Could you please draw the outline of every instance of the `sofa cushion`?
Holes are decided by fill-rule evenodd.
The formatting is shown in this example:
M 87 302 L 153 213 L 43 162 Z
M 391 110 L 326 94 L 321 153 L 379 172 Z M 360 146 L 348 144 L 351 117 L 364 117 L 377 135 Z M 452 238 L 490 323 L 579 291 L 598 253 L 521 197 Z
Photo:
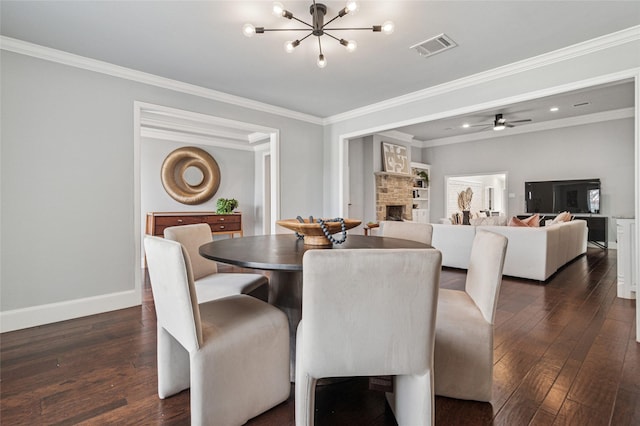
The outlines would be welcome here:
M 470 224 L 476 226 L 503 226 L 507 225 L 507 216 L 492 216 L 490 217 L 477 217 L 470 220 Z

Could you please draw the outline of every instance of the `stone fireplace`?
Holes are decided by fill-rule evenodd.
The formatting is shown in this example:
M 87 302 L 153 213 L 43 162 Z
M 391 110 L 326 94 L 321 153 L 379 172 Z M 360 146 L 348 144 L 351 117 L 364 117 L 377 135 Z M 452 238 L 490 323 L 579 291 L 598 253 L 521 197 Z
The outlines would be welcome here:
M 385 220 L 390 220 L 401 221 L 405 218 L 403 218 L 404 214 L 405 206 L 401 205 L 387 205 L 386 207 L 386 211 Z
M 412 175 L 384 172 L 375 172 L 376 201 L 376 221 L 389 220 L 412 220 L 412 209 L 413 205 L 412 192 L 414 179 Z

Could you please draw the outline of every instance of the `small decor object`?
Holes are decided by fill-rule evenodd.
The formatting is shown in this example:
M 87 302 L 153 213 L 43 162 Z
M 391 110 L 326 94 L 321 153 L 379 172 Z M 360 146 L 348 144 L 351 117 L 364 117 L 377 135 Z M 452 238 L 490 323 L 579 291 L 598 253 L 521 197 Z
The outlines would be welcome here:
M 216 206 L 217 207 L 216 214 L 231 214 L 234 209 L 238 207 L 238 202 L 236 199 L 232 199 L 218 198 Z
M 424 171 L 421 171 L 417 173 L 418 178 L 422 180 L 422 181 L 417 182 L 421 185 L 418 186 L 422 186 L 421 183 L 424 181 L 424 187 L 429 187 L 429 178 L 428 174 Z
M 346 231 L 361 224 L 360 220 L 338 218 L 330 219 L 318 219 L 314 220 L 312 216 L 308 219 L 304 219 L 299 216 L 295 219 L 277 220 L 277 224 L 291 230 L 295 231 L 297 236 L 304 238 L 304 244 L 309 246 L 326 247 L 331 247 L 335 244 L 340 244 L 344 242 L 347 236 Z M 342 234 L 341 239 L 335 239 L 332 235 L 341 232 Z
M 410 174 L 409 168 L 410 164 L 408 160 L 407 148 L 405 146 L 397 145 L 385 142 L 382 142 L 384 169 L 385 172 L 390 172 L 404 174 Z
M 200 148 L 192 147 L 184 147 L 172 151 L 165 159 L 161 168 L 161 181 L 166 192 L 175 200 L 183 204 L 192 205 L 202 204 L 212 198 L 218 189 L 220 182 L 220 172 L 218 164 L 210 154 Z
M 465 191 L 461 191 L 458 195 L 458 207 L 462 210 L 463 214 L 463 225 L 470 225 L 470 211 L 471 203 L 473 195 L 473 192 L 469 186 Z

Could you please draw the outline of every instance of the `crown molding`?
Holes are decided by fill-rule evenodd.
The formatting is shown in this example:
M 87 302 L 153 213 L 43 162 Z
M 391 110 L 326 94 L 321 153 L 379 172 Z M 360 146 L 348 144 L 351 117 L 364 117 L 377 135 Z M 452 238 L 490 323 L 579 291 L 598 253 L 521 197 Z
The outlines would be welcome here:
M 223 138 L 201 135 L 190 134 L 177 131 L 141 127 L 140 132 L 141 137 L 185 143 L 186 144 L 193 144 L 245 151 L 256 151 L 260 145 L 252 145 L 239 143 L 238 141 L 232 140 L 227 140 Z
M 382 132 L 378 133 L 378 135 L 385 137 L 394 139 L 407 143 L 413 143 L 414 141 L 414 137 L 413 135 L 395 130 L 389 130 Z
M 426 148 L 482 140 L 493 139 L 510 136 L 576 126 L 592 124 L 600 122 L 629 118 L 633 118 L 635 113 L 635 108 L 631 107 L 620 109 L 561 119 L 542 122 L 511 128 L 507 130 L 498 132 L 492 131 L 482 131 L 477 133 L 423 141 L 414 140 L 417 142 L 415 146 L 422 148 Z
M 202 87 L 120 66 L 54 49 L 4 36 L 0 36 L 0 49 L 3 50 L 57 63 L 103 74 L 182 93 L 197 96 L 208 99 L 285 117 L 320 125 L 324 124 L 322 118 L 276 106 Z
M 533 57 L 469 76 L 400 96 L 325 118 L 323 124 L 332 124 L 406 104 L 430 98 L 442 94 L 502 78 L 543 67 L 567 60 L 631 42 L 640 40 L 640 25 L 613 33 Z
M 389 99 L 360 108 L 323 118 L 233 95 L 127 68 L 4 36 L 0 36 L 0 49 L 78 68 L 196 96 L 285 117 L 320 125 L 332 124 L 388 109 L 453 91 L 517 74 L 631 42 L 640 40 L 640 25 L 616 32 L 497 68 Z

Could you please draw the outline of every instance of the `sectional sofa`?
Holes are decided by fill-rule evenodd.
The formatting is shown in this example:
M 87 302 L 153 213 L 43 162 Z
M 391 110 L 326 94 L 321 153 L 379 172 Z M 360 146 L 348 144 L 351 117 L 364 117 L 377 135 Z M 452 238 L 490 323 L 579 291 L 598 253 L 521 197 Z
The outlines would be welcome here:
M 477 232 L 487 231 L 505 235 L 508 239 L 508 244 L 503 273 L 504 275 L 541 281 L 545 281 L 565 264 L 586 252 L 588 231 L 586 221 L 580 220 L 575 220 L 547 226 L 540 227 L 488 226 L 433 224 L 432 245 L 442 252 L 442 262 L 443 266 L 468 269 L 471 246 L 474 237 Z

